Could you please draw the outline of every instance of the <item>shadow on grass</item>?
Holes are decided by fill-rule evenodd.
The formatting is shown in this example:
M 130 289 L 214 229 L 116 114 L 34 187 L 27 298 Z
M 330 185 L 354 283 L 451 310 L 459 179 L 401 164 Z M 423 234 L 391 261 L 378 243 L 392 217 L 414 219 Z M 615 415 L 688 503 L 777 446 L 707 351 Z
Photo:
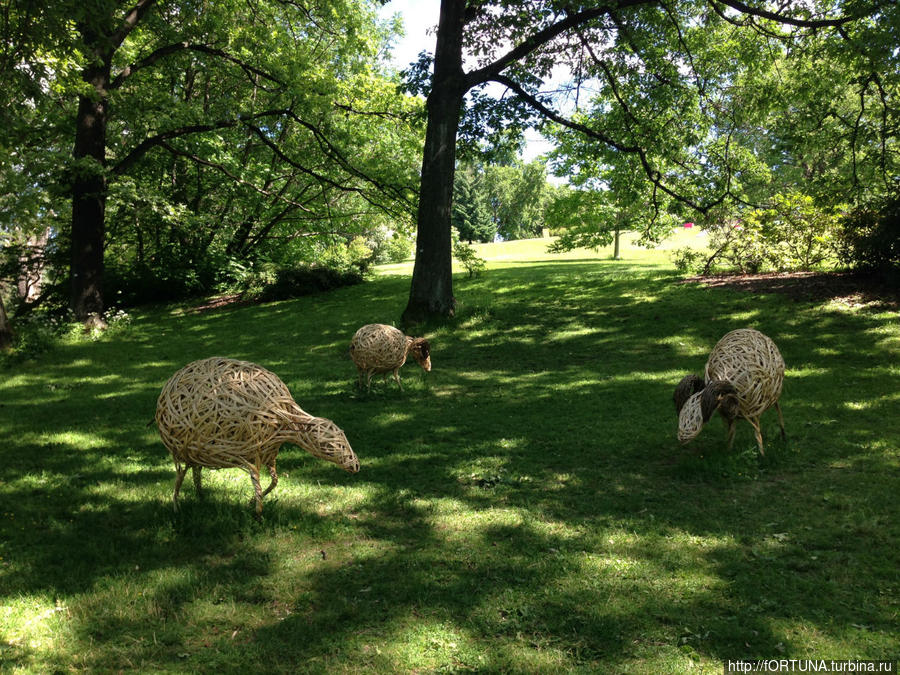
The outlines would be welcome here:
M 803 645 L 856 645 L 861 653 L 829 654 L 834 658 L 890 656 L 895 637 L 897 542 L 895 382 L 878 370 L 894 348 L 883 340 L 888 318 L 825 312 L 780 298 L 681 286 L 670 275 L 567 260 L 567 264 L 493 270 L 485 277 L 459 284 L 460 312 L 448 325 L 425 327 L 433 345 L 434 371 L 426 376 L 411 365 L 403 370 L 405 392 L 376 384 L 371 393 L 359 393 L 345 346 L 359 324 L 391 321 L 404 280 L 390 278 L 320 297 L 198 315 L 139 318 L 126 339 L 65 347 L 43 364 L 29 366 L 4 385 L 0 506 L 4 542 L 0 595 L 68 597 L 68 647 L 55 655 L 11 645 L 18 662 L 93 669 L 129 666 L 255 667 L 277 654 L 283 667 L 390 669 L 397 653 L 410 644 L 431 667 L 525 671 L 556 667 L 617 668 L 664 653 L 674 660 L 809 656 Z M 162 383 L 183 363 L 215 353 L 256 361 L 278 373 L 307 411 L 332 418 L 344 428 L 364 467 L 352 477 L 287 447 L 278 460 L 283 479 L 257 525 L 245 499 L 213 492 L 202 501 L 188 495 L 178 516 L 170 511 L 171 464 L 149 421 Z M 728 329 L 752 324 L 775 339 L 789 365 L 783 402 L 788 441 L 779 440 L 773 412 L 763 417 L 767 456 L 758 458 L 749 425 L 740 423 L 734 453 L 724 453 L 724 427 L 712 422 L 692 447 L 677 447 L 671 392 L 684 372 L 701 372 L 709 350 Z

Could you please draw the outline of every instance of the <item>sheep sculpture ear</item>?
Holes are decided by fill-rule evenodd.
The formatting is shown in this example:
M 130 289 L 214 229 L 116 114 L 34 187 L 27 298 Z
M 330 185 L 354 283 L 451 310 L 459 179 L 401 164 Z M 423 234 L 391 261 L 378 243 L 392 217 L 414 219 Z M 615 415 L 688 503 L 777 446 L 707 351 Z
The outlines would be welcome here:
M 738 408 L 738 402 L 736 389 L 730 382 L 723 380 L 714 380 L 706 385 L 701 397 L 701 410 L 704 423 L 708 422 L 717 408 L 726 419 L 733 419 L 737 416 Z
M 704 389 L 704 380 L 694 374 L 689 374 L 682 379 L 676 387 L 673 397 L 676 409 L 676 413 L 679 414 L 687 401 L 692 395 L 701 391 Z

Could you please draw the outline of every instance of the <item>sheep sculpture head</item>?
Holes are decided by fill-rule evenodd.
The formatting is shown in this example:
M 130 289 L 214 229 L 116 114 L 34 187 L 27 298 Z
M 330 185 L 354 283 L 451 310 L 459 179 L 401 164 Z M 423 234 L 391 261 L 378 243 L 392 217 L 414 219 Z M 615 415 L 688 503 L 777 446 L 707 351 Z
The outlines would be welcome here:
M 426 339 L 421 337 L 415 338 L 405 335 L 400 329 L 384 324 L 367 324 L 358 329 L 351 340 L 349 351 L 351 358 L 358 369 L 358 383 L 361 388 L 364 382 L 367 390 L 370 386 L 373 375 L 383 373 L 385 380 L 390 372 L 402 391 L 399 370 L 405 363 L 410 353 L 426 373 L 431 371 L 431 347 Z
M 778 402 L 782 389 L 785 365 L 780 353 L 772 340 L 755 329 L 737 329 L 723 336 L 710 353 L 703 378 L 692 374 L 685 376 L 676 387 L 673 398 L 679 419 L 678 440 L 685 444 L 697 437 L 703 426 L 717 410 L 728 425 L 728 449 L 733 444 L 736 419 L 745 418 L 754 428 L 760 454 L 764 454 L 759 418 L 763 412 L 774 406 L 777 410 L 782 437 L 784 433 L 783 416 Z
M 155 419 L 163 442 L 175 461 L 176 475 L 173 503 L 177 507 L 178 494 L 187 469 L 191 467 L 196 490 L 201 491 L 201 468 L 241 468 L 249 473 L 254 487 L 257 518 L 262 511 L 262 498 L 277 485 L 276 458 L 283 443 L 293 443 L 315 456 L 336 464 L 350 473 L 359 472 L 360 464 L 343 431 L 331 420 L 310 415 L 299 407 L 282 381 L 273 373 L 253 363 L 220 357 L 213 357 L 190 363 L 172 376 L 164 386 L 158 399 Z M 263 492 L 258 477 L 263 466 L 267 467 L 272 481 Z
M 430 345 L 426 338 L 409 338 L 410 341 L 408 351 L 425 372 L 431 372 Z
M 739 404 L 736 389 L 731 383 L 723 380 L 714 381 L 704 386 L 703 380 L 693 373 L 684 377 L 676 389 L 674 398 L 679 419 L 678 440 L 683 444 L 689 442 L 698 436 L 704 424 L 708 422 L 717 410 L 730 426 L 739 414 Z M 691 392 L 685 397 L 687 388 Z

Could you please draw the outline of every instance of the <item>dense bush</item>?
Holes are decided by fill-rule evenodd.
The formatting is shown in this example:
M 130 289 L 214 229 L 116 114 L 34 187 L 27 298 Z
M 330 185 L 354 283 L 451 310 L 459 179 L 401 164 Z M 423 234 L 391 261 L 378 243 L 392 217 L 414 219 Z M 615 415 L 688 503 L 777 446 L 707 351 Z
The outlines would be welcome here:
M 705 258 L 703 252 L 690 247 L 682 247 L 673 251 L 671 256 L 677 271 L 682 274 L 693 274 L 701 271 Z
M 672 256 L 677 269 L 683 273 L 708 274 L 718 272 L 753 274 L 764 272 L 806 271 L 835 267 L 838 263 L 839 222 L 840 216 L 836 209 L 824 209 L 817 206 L 809 196 L 797 193 L 777 194 L 766 208 L 755 209 L 742 214 L 741 218 L 723 218 L 705 227 L 709 233 L 709 249 L 703 252 L 690 249 L 677 249 Z
M 165 267 L 143 263 L 130 265 L 118 264 L 107 266 L 105 273 L 105 280 L 107 302 L 116 306 L 133 306 L 156 302 L 167 302 L 195 296 L 208 292 L 212 284 L 212 279 L 200 274 L 197 270 L 182 266 Z
M 743 221 L 744 238 L 755 240 L 753 247 L 754 255 L 761 265 L 777 271 L 808 271 L 837 263 L 837 246 L 840 216 L 838 210 L 819 207 L 810 196 L 794 192 L 775 195 L 767 208 L 754 210 L 747 214 Z
M 378 227 L 371 232 L 366 243 L 372 251 L 373 264 L 400 263 L 411 257 L 413 250 L 413 242 L 401 232 L 384 227 Z
M 364 279 L 363 273 L 358 269 L 337 270 L 332 268 L 317 266 L 302 266 L 290 268 L 281 268 L 275 274 L 274 282 L 262 289 L 256 297 L 262 301 L 282 300 L 316 293 L 361 283 Z
M 881 276 L 884 281 L 895 284 L 900 284 L 900 194 L 874 207 L 867 207 L 858 209 L 847 216 L 842 223 L 841 240 L 841 259 L 851 268 Z
M 112 306 L 132 306 L 156 302 L 169 302 L 216 293 L 239 293 L 249 298 L 280 299 L 317 292 L 361 281 L 373 261 L 373 252 L 360 236 L 347 243 L 337 242 L 318 245 L 313 253 L 317 263 L 272 260 L 264 256 L 248 259 L 213 253 L 197 258 L 173 251 L 157 256 L 154 260 L 140 263 L 111 261 L 106 270 L 106 295 Z M 302 261 L 310 258 L 297 257 Z

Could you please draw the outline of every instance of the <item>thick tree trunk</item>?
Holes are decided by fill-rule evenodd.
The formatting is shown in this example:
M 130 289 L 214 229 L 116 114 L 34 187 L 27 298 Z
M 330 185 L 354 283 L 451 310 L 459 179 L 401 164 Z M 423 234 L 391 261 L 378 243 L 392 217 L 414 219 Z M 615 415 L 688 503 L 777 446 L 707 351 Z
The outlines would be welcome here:
M 5 349 L 12 343 L 13 333 L 3 302 L 2 297 L 0 297 L 0 349 Z
M 93 88 L 93 96 L 80 96 L 77 116 L 74 154 L 75 168 L 72 190 L 71 265 L 70 271 L 71 289 L 70 305 L 77 319 L 86 320 L 93 315 L 101 315 L 104 309 L 103 290 L 103 254 L 107 185 L 105 171 L 106 132 L 108 115 L 107 92 L 110 71 L 108 65 L 85 69 L 83 77 Z
M 428 118 L 423 158 L 418 210 L 416 255 L 408 304 L 402 316 L 403 324 L 414 324 L 431 317 L 448 317 L 453 315 L 455 307 L 452 285 L 451 216 L 457 132 L 466 86 L 462 63 L 462 39 L 466 0 L 442 0 L 435 55 L 434 78 L 426 104 Z

